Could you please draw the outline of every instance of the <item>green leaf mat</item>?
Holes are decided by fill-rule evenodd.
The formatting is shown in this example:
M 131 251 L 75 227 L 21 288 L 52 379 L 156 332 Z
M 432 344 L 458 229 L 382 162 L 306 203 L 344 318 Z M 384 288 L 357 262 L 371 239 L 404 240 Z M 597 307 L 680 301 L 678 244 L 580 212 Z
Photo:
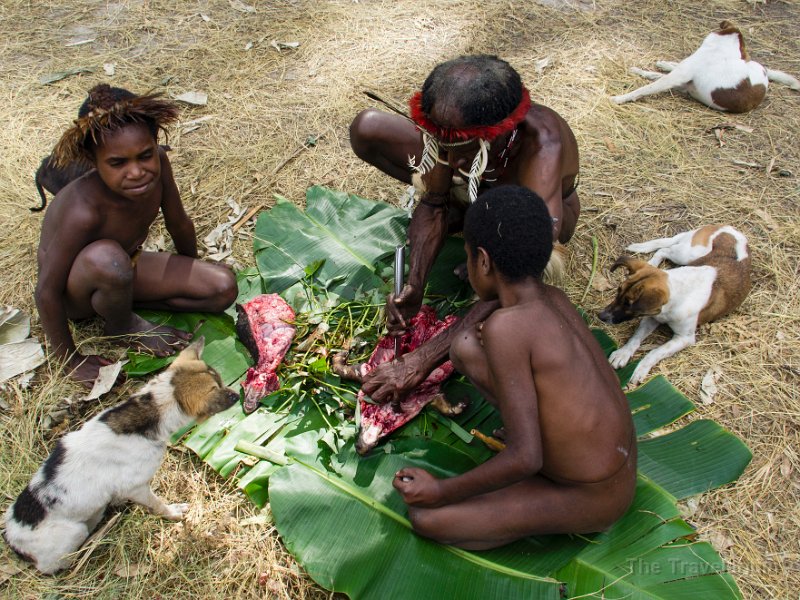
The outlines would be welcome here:
M 487 552 L 469 552 L 427 541 L 412 533 L 405 506 L 390 484 L 399 467 L 414 464 L 445 476 L 463 472 L 487 459 L 492 452 L 464 432 L 476 428 L 488 434 L 501 423 L 496 412 L 464 379 L 454 378 L 444 388 L 450 398 L 470 397 L 470 407 L 452 422 L 426 409 L 363 459 L 353 451 L 355 386 L 329 373 L 324 357 L 299 345 L 324 323 L 322 344 L 347 329 L 366 356 L 380 333 L 380 307 L 391 287 L 393 247 L 405 239 L 407 213 L 389 205 L 321 187 L 309 188 L 305 212 L 282 198 L 256 222 L 254 249 L 256 266 L 238 274 L 240 303 L 263 292 L 280 293 L 298 312 L 298 336 L 279 372 L 283 387 L 263 400 L 257 412 L 245 416 L 239 405 L 175 436 L 223 476 L 234 476 L 243 492 L 260 507 L 268 502 L 284 544 L 319 585 L 359 599 L 412 598 L 608 598 L 649 599 L 742 598 L 719 555 L 680 516 L 676 501 L 736 481 L 752 457 L 742 441 L 711 420 L 692 420 L 681 427 L 678 423 L 695 410 L 694 404 L 659 375 L 627 394 L 638 438 L 639 480 L 632 508 L 608 531 L 587 536 L 536 536 Z M 190 330 L 203 320 L 199 332 L 207 337 L 204 357 L 231 386 L 240 381 L 251 360 L 235 336 L 232 308 L 226 315 L 182 315 L 146 312 L 147 317 Z M 465 311 L 472 291 L 452 274 L 453 267 L 464 260 L 463 241 L 449 238 L 433 270 L 425 298 L 443 313 Z M 139 376 L 162 367 L 168 361 L 132 355 L 127 372 Z M 607 355 L 617 347 L 611 338 L 601 330 L 592 330 Z M 626 384 L 635 366 L 617 371 L 621 386 Z

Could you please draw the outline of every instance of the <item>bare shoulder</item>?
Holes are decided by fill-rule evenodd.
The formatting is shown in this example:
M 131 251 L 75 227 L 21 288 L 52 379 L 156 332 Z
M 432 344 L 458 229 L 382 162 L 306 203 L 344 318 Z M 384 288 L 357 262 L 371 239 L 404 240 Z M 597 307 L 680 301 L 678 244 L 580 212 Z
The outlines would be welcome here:
M 102 223 L 104 214 L 103 205 L 106 199 L 105 188 L 96 171 L 92 170 L 67 185 L 58 193 L 45 214 L 45 224 L 49 221 L 56 221 L 60 228 L 67 226 L 80 226 L 89 227 Z

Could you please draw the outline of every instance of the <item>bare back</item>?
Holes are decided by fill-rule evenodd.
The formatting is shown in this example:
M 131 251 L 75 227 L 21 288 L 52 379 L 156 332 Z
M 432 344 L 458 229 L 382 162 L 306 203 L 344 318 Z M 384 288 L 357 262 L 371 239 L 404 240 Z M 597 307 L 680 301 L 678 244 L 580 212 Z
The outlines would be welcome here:
M 615 474 L 627 460 L 632 449 L 634 431 L 628 404 L 615 375 L 597 342 L 563 292 L 551 286 L 542 286 L 543 293 L 540 299 L 496 311 L 487 321 L 508 320 L 504 329 L 516 332 L 506 343 L 529 355 L 536 394 L 535 405 L 530 409 L 538 411 L 543 461 L 541 474 L 557 481 L 582 482 L 600 482 Z

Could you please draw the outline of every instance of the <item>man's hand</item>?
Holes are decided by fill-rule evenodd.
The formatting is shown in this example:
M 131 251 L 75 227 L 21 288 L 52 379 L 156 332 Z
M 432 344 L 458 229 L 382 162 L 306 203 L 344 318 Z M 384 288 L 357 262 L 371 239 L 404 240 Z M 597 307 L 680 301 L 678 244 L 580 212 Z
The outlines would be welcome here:
M 437 161 L 433 168 L 427 173 L 421 176 L 422 181 L 425 187 L 425 192 L 430 194 L 439 195 L 448 195 L 452 185 L 452 180 L 454 173 L 453 169 L 448 166 Z
M 98 376 L 101 367 L 113 364 L 113 361 L 98 355 L 87 355 L 89 356 L 75 355 L 68 361 L 67 366 L 71 370 L 69 376 L 75 381 L 90 389 L 93 387 L 94 383 Z
M 386 305 L 387 320 L 386 324 L 389 335 L 394 336 L 402 335 L 406 330 L 410 321 L 419 311 L 421 307 L 423 298 L 423 290 L 410 284 L 406 284 L 403 288 L 400 295 L 388 294 Z
M 393 481 L 393 485 L 407 505 L 430 508 L 444 505 L 442 482 L 423 469 L 408 467 L 397 472 Z
M 412 353 L 398 359 L 380 364 L 372 371 L 363 378 L 362 390 L 374 401 L 380 403 L 399 402 L 421 383 L 427 377 L 428 373 L 420 370 Z

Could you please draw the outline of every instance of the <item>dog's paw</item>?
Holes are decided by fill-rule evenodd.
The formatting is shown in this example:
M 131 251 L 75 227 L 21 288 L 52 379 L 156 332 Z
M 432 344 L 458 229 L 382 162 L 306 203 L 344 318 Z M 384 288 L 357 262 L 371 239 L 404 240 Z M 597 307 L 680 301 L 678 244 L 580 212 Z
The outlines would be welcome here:
M 609 355 L 608 359 L 610 363 L 613 368 L 618 369 L 624 367 L 630 360 L 632 353 L 623 347 L 613 352 Z
M 190 506 L 188 503 L 175 503 L 167 506 L 167 511 L 164 517 L 170 520 L 175 521 L 181 521 L 188 510 Z
M 636 369 L 634 371 L 628 383 L 628 387 L 633 387 L 637 386 L 643 382 L 649 373 L 651 367 L 643 362 L 640 362 Z
M 651 247 L 649 242 L 643 242 L 631 244 L 626 247 L 626 251 L 637 253 L 644 253 L 649 252 Z
M 614 103 L 619 104 L 625 103 L 626 101 L 625 96 L 623 95 L 619 95 L 617 96 L 612 96 L 611 99 Z

